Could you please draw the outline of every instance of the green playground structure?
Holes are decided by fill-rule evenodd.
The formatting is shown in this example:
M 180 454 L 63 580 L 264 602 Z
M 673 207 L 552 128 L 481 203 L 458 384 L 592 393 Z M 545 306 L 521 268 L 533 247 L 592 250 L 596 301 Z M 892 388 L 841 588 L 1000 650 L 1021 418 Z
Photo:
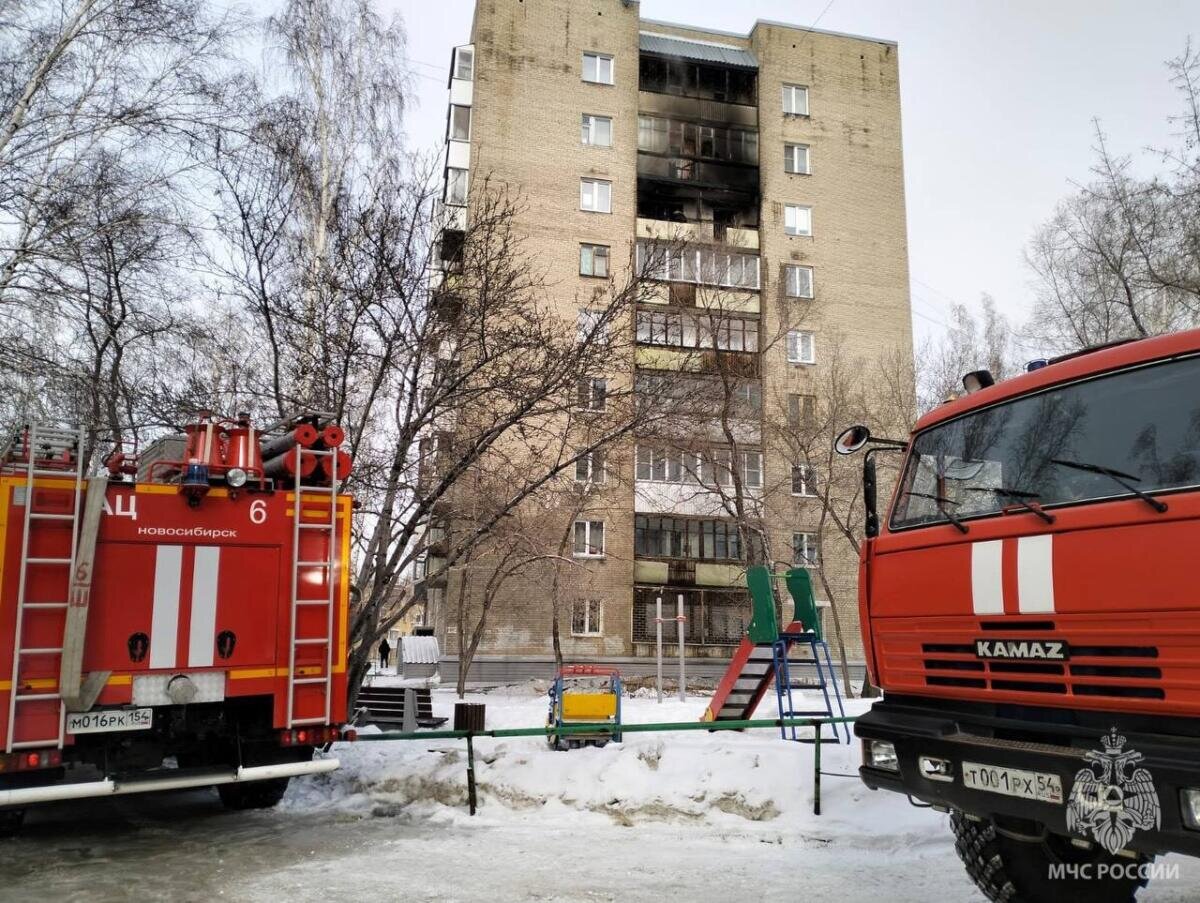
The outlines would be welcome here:
M 772 574 L 765 565 L 748 568 L 746 580 L 752 599 L 752 618 L 747 631 L 701 720 L 706 722 L 748 720 L 773 684 L 781 720 L 799 717 L 844 718 L 844 708 L 812 588 L 810 574 L 806 568 L 792 568 L 781 574 Z M 793 617 L 785 629 L 780 630 L 775 583 L 782 579 L 793 604 Z M 797 710 L 793 692 L 799 689 L 821 690 L 824 705 L 823 709 Z M 784 739 L 803 741 L 796 725 L 780 725 L 781 735 Z M 792 673 L 812 668 L 811 679 L 798 681 Z M 832 741 L 823 741 L 817 724 L 816 742 L 838 742 L 838 733 L 835 726 Z M 849 744 L 849 730 L 843 725 L 845 740 Z

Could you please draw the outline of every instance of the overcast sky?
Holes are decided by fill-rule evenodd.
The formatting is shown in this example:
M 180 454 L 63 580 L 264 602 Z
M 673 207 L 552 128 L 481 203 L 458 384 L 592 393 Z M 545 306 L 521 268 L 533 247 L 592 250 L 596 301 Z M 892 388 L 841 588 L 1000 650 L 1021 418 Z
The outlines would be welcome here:
M 1179 103 L 1167 80 L 1164 61 L 1180 53 L 1189 34 L 1200 40 L 1200 1 L 1187 0 L 783 0 L 641 0 L 642 17 L 745 33 L 757 17 L 892 40 L 899 44 L 913 313 L 918 336 L 939 330 L 953 301 L 975 305 L 986 291 L 1015 322 L 1024 319 L 1030 303 L 1029 275 L 1022 259 L 1024 244 L 1074 182 L 1087 180 L 1093 159 L 1093 118 L 1099 118 L 1115 150 L 1132 153 L 1168 142 Z M 409 118 L 408 137 L 412 147 L 439 143 L 444 129 L 449 48 L 469 40 L 472 0 L 377 0 L 404 17 L 420 102 Z

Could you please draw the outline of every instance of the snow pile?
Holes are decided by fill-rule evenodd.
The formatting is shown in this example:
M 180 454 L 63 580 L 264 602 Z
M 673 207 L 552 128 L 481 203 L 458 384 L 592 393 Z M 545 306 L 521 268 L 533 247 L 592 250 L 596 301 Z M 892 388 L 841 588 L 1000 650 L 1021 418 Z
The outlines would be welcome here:
M 822 778 L 823 816 L 812 815 L 812 745 L 785 742 L 772 730 L 627 734 L 623 742 L 562 752 L 551 750 L 541 738 L 475 740 L 479 814 L 473 824 L 527 818 L 545 822 L 594 818 L 621 825 L 661 822 L 705 824 L 725 831 L 766 833 L 771 841 L 792 832 L 861 837 L 901 845 L 931 834 L 944 837 L 944 819 L 911 807 L 901 796 L 869 792 L 857 779 L 859 745 L 824 745 L 822 768 L 834 774 Z M 341 743 L 334 751 L 343 764 L 336 773 L 294 783 L 283 806 L 300 809 L 331 808 L 349 817 L 388 816 L 423 822 L 466 824 L 466 742 L 458 740 Z M 468 701 L 487 703 L 487 727 L 531 727 L 545 722 L 545 698 L 509 689 L 504 692 L 468 695 Z M 704 697 L 672 698 L 661 703 L 640 697 L 622 700 L 625 723 L 696 721 L 708 702 Z M 450 716 L 455 699 L 451 690 L 435 691 L 435 712 Z M 761 705 L 757 717 L 776 717 L 773 699 Z

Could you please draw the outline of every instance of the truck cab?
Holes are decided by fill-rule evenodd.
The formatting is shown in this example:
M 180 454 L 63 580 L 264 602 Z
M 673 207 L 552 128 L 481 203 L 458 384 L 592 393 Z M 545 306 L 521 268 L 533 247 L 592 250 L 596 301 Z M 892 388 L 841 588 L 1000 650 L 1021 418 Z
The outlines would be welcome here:
M 951 814 L 959 853 L 976 883 L 991 900 L 1132 900 L 1162 852 L 1200 853 L 1200 593 L 1189 571 L 1200 542 L 1200 330 L 1107 347 L 1047 362 L 1020 376 L 993 385 L 986 373 L 970 374 L 967 394 L 924 415 L 907 442 L 878 443 L 862 429 L 844 439 L 842 452 L 866 446 L 867 532 L 860 563 L 860 605 L 869 669 L 885 695 L 855 726 L 863 745 L 862 779 L 870 788 L 894 791 Z M 885 450 L 901 452 L 898 483 L 887 511 L 874 511 L 874 457 Z

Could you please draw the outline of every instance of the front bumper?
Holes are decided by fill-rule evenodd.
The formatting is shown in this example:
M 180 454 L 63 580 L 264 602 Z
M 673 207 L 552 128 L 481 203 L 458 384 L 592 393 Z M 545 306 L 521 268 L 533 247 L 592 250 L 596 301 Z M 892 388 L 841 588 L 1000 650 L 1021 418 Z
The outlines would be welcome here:
M 1148 730 L 1143 717 L 1104 714 L 1108 726 L 1101 728 L 1095 723 L 1064 723 L 1060 713 L 1047 713 L 1046 721 L 1038 720 L 1038 710 L 1028 709 L 1006 715 L 984 707 L 950 709 L 932 700 L 908 697 L 880 702 L 856 721 L 855 732 L 863 740 L 889 740 L 896 748 L 899 772 L 862 765 L 860 775 L 867 787 L 903 793 L 921 802 L 1008 824 L 1034 824 L 1052 833 L 1068 836 L 1066 804 L 1079 771 L 1090 766 L 1085 753 L 1102 750 L 1101 738 L 1112 726 L 1127 740 L 1124 749 L 1139 752 L 1144 758 L 1137 766 L 1147 770 L 1153 781 L 1162 813 L 1159 829 L 1138 831 L 1128 847 L 1146 853 L 1178 852 L 1200 856 L 1200 832 L 1184 828 L 1180 806 L 1180 789 L 1200 787 L 1200 737 L 1159 732 L 1170 723 Z M 1018 798 L 964 786 L 961 763 L 968 762 L 1057 775 L 1063 784 L 1063 804 Z M 917 760 L 925 755 L 953 762 L 953 772 L 949 780 L 930 779 L 920 772 Z M 1196 724 L 1181 720 L 1179 727 L 1195 732 Z

